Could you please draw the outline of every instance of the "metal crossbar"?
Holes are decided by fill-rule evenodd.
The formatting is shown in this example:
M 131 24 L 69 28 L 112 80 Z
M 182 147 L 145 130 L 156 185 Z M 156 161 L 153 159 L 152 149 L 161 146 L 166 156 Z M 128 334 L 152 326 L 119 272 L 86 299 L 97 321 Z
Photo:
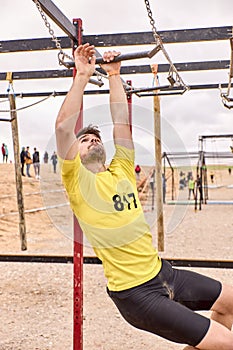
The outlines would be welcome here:
M 8 262 L 31 263 L 54 263 L 73 264 L 73 256 L 67 255 L 57 255 L 53 256 L 49 255 L 14 255 L 0 254 L 0 262 Z M 184 267 L 203 268 L 222 268 L 233 269 L 233 260 L 218 260 L 196 259 L 192 259 L 170 258 L 164 258 L 168 261 L 174 266 Z M 83 256 L 83 264 L 102 264 L 101 260 L 94 256 Z

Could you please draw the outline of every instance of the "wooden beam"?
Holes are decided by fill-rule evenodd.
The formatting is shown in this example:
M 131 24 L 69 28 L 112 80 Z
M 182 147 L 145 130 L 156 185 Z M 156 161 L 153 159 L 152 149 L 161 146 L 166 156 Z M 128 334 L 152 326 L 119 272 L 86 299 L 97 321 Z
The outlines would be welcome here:
M 158 32 L 165 44 L 180 43 L 202 42 L 203 41 L 207 42 L 211 41 L 226 40 L 230 39 L 232 35 L 232 26 L 227 26 L 223 27 L 216 27 L 206 28 L 190 29 L 159 31 Z M 90 35 L 83 35 L 83 42 L 89 42 L 97 47 L 129 46 L 132 45 L 147 45 L 149 44 L 154 45 L 154 39 L 151 32 L 135 32 L 131 33 L 102 34 Z M 51 42 L 51 38 L 35 38 L 31 39 L 20 39 L 16 40 L 0 41 L 0 53 L 5 53 L 27 51 L 51 50 L 56 49 L 55 43 Z M 72 44 L 69 37 L 58 37 L 59 40 L 63 49 L 71 48 Z
M 161 122 L 160 103 L 160 99 L 158 96 L 154 96 L 154 106 L 153 104 L 154 110 L 154 132 L 155 154 L 155 161 L 156 195 L 156 213 L 157 231 L 158 251 L 164 251 L 164 222 L 163 207 L 162 184 L 162 158 L 161 143 L 162 145 L 161 138 Z M 158 65 L 156 64 L 151 65 L 151 70 L 154 76 L 155 84 L 158 87 L 158 75 L 157 77 Z
M 47 91 L 43 92 L 33 92 L 19 93 L 15 92 L 14 96 L 20 98 L 33 97 L 45 97 L 51 95 L 53 92 L 54 96 L 54 97 L 59 96 L 66 96 L 68 91 Z M 207 84 L 189 85 L 190 90 L 194 90 L 213 89 L 219 89 L 219 83 L 214 83 L 216 84 Z M 100 90 L 86 90 L 83 95 L 98 95 L 109 94 L 109 90 L 107 89 L 103 89 L 105 90 L 98 89 Z M 8 98 L 8 94 L 4 93 L 5 94 L 0 94 L 0 98 Z M 226 83 L 222 84 L 221 83 L 222 88 L 225 88 L 229 85 Z M 233 87 L 233 82 L 231 86 Z
M 25 71 L 13 72 L 13 76 L 14 80 L 42 79 L 61 78 L 67 78 L 73 76 L 72 70 L 64 69 L 60 69 L 58 70 L 53 70 L 29 71 Z M 174 64 L 179 72 L 184 71 L 188 72 L 189 71 L 217 70 L 229 69 L 230 61 L 228 60 L 221 60 L 217 61 L 196 62 L 176 63 Z M 151 73 L 150 65 L 132 65 L 128 66 L 121 66 L 121 75 L 132 74 L 142 74 Z M 169 70 L 169 64 L 159 64 L 158 69 L 158 73 L 167 73 Z M 7 72 L 2 72 L 0 75 L 0 80 L 6 80 L 6 76 Z M 97 68 L 98 71 L 102 72 L 101 68 Z
M 17 200 L 19 216 L 19 229 L 21 244 L 21 250 L 27 250 L 26 229 L 26 225 L 24 209 L 23 186 L 22 181 L 22 177 L 20 164 L 19 141 L 18 128 L 16 108 L 15 97 L 13 94 L 10 94 L 9 97 L 10 104 L 10 108 L 12 136 L 13 140 L 14 157 L 15 163 L 15 169 Z

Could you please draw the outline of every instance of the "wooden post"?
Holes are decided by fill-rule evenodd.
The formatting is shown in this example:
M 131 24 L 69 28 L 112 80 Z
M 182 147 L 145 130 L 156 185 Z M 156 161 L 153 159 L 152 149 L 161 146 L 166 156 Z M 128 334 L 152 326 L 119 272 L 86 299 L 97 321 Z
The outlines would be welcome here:
M 132 131 L 132 94 L 127 94 L 126 96 L 127 96 L 128 107 L 129 115 L 129 119 L 131 133 Z M 126 81 L 127 85 L 132 86 L 132 81 L 130 80 L 128 80 Z
M 10 111 L 11 119 L 11 126 L 13 141 L 14 158 L 15 170 L 16 188 L 17 196 L 17 200 L 19 216 L 19 228 L 21 244 L 21 250 L 27 250 L 26 231 L 25 217 L 24 208 L 23 191 L 22 178 L 20 162 L 19 142 L 18 131 L 17 115 L 16 111 L 15 96 L 12 94 L 9 95 L 10 103 L 10 107 L 11 113 Z
M 163 209 L 162 186 L 162 163 L 161 140 L 161 129 L 160 106 L 160 101 L 159 96 L 154 95 L 154 124 L 155 146 L 155 162 L 156 160 L 155 168 L 156 174 L 155 172 L 156 180 L 156 201 L 157 223 L 158 247 L 158 251 L 164 251 L 164 226 Z M 157 76 L 157 69 L 159 65 L 155 64 L 150 66 L 155 77 L 155 81 L 158 85 Z

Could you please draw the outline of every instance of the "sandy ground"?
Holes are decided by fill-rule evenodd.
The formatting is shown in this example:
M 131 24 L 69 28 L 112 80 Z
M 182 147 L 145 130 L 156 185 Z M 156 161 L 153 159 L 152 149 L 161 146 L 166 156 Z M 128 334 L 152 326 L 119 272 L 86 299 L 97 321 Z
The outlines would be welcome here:
M 45 350 L 49 349 L 60 350 L 73 350 L 72 320 L 73 294 L 72 288 L 73 282 L 73 266 L 69 264 L 24 263 L 0 262 L 1 281 L 0 286 L 0 313 L 1 317 L 0 338 L 0 350 Z M 40 182 L 34 178 L 23 178 L 23 187 L 27 234 L 27 250 L 21 253 L 18 220 L 15 178 L 13 164 L 0 164 L 1 193 L 0 198 L 0 254 L 33 254 L 56 255 L 72 255 L 72 215 L 68 206 L 66 196 L 61 185 L 59 174 L 54 174 L 50 165 L 43 165 Z M 165 233 L 165 251 L 160 254 L 168 258 L 196 258 L 221 260 L 226 259 L 233 260 L 233 222 L 232 217 L 233 209 L 232 205 L 219 204 L 202 206 L 202 210 L 194 211 L 194 205 L 174 205 L 164 204 Z M 121 317 L 105 291 L 106 282 L 101 265 L 84 265 L 84 350 L 119 350 L 148 349 L 170 350 L 183 349 L 182 345 L 170 343 L 156 336 L 139 331 L 127 324 Z M 233 200 L 233 175 L 229 175 L 226 169 L 216 173 L 215 185 L 209 191 L 209 198 L 215 200 Z M 198 271 L 220 279 L 225 282 L 232 283 L 233 279 L 233 269 L 195 269 Z M 146 215 L 151 225 L 155 244 L 157 244 L 155 213 L 150 210 L 150 205 L 148 201 Z M 187 199 L 187 189 L 182 192 L 176 188 L 176 196 L 180 195 L 183 199 Z M 92 250 L 85 241 L 84 255 L 93 255 Z M 170 192 L 168 182 L 168 192 L 167 201 L 169 201 Z

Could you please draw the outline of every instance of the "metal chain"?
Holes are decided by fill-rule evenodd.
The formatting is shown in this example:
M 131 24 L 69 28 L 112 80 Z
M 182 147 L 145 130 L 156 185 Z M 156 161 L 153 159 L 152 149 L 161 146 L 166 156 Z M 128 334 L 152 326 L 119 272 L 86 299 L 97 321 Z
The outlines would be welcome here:
M 149 17 L 152 30 L 153 34 L 156 44 L 160 44 L 161 43 L 161 39 L 157 32 L 157 30 L 155 26 L 155 23 L 152 13 L 150 6 L 149 0 L 145 0 L 145 3 L 147 11 L 148 17 Z
M 50 39 L 55 42 L 56 47 L 59 51 L 58 56 L 58 60 L 60 65 L 64 65 L 65 67 L 70 68 L 69 64 L 64 61 L 65 58 L 67 58 L 71 61 L 74 61 L 73 58 L 64 52 L 61 46 L 60 41 L 56 36 L 53 29 L 52 28 L 38 0 L 32 0 L 34 1 L 41 16 L 44 22 L 46 27 L 47 27 L 52 38 Z M 97 77 L 98 81 L 102 81 L 102 77 L 107 78 L 108 78 L 106 75 L 102 74 L 96 70 L 95 69 L 95 73 Z
M 155 40 L 156 45 L 160 45 L 161 49 L 163 53 L 170 65 L 169 75 L 168 80 L 170 81 L 171 85 L 174 85 L 175 83 L 179 83 L 179 84 L 184 86 L 186 90 L 187 89 L 190 89 L 189 88 L 184 82 L 180 76 L 176 68 L 170 58 L 163 44 L 163 42 L 160 36 L 157 32 L 157 30 L 155 26 L 155 22 L 153 17 L 150 5 L 149 0 L 144 0 L 145 2 L 146 7 L 148 16 L 149 17 L 153 35 Z M 173 74 L 175 74 L 176 78 L 174 81 Z
M 73 61 L 73 58 L 64 52 L 61 46 L 60 41 L 55 34 L 54 31 L 51 26 L 38 0 L 32 0 L 34 1 L 41 16 L 45 24 L 45 25 L 48 29 L 51 36 L 51 39 L 54 43 L 55 41 L 56 48 L 59 50 L 58 57 L 59 64 L 68 67 L 68 66 L 64 60 L 66 58 L 67 58 L 72 61 Z

